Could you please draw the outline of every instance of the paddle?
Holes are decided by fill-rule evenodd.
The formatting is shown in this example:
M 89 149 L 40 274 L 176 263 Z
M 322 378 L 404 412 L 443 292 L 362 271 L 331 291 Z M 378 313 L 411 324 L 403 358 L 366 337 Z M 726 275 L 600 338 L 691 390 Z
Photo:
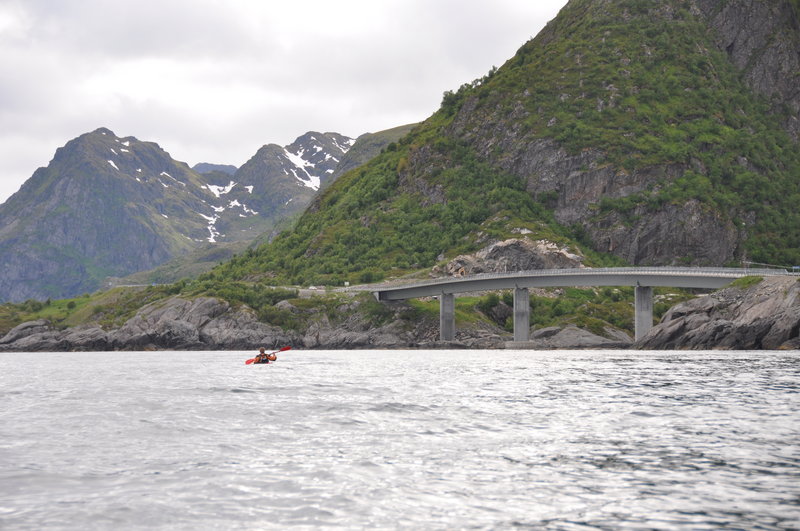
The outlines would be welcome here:
M 291 347 L 289 346 L 285 346 L 280 349 L 276 351 L 269 353 L 268 355 L 272 354 L 276 354 L 278 352 L 282 352 L 291 349 Z M 256 359 L 257 358 L 253 358 L 245 361 L 246 366 L 247 365 L 252 364 Z

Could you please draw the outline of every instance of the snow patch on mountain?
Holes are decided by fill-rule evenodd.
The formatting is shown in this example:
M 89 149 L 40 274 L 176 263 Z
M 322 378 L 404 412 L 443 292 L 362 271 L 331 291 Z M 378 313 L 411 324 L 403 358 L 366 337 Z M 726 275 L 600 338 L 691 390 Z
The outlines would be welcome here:
M 344 145 L 343 145 L 339 143 L 334 139 L 332 140 L 334 145 L 344 153 L 345 153 L 353 146 L 356 141 L 357 140 L 352 138 L 345 141 Z
M 216 238 L 220 236 L 219 232 L 216 228 L 216 223 L 220 217 L 219 215 L 209 216 L 199 213 L 200 216 L 205 219 L 208 223 L 207 228 L 209 232 L 209 235 L 207 239 L 208 243 L 216 243 Z
M 170 174 L 165 171 L 163 171 L 159 174 L 162 176 L 165 176 L 180 184 L 185 187 L 186 185 L 187 184 L 183 182 L 170 175 Z
M 230 193 L 230 192 L 237 183 L 231 180 L 227 186 L 220 186 L 208 184 L 202 187 L 210 191 L 218 198 L 222 195 Z
M 311 188 L 316 191 L 319 190 L 320 184 L 320 178 L 312 174 L 306 169 L 307 167 L 314 168 L 315 165 L 301 156 L 306 152 L 302 149 L 296 154 L 295 154 L 284 148 L 284 154 L 289 161 L 293 164 L 296 169 L 289 169 L 296 179 L 301 182 L 304 186 Z M 305 177 L 299 176 L 296 170 L 298 170 L 305 174 Z
M 242 204 L 237 200 L 233 200 L 228 203 L 228 208 L 241 207 L 243 211 L 247 214 L 256 215 L 259 213 L 249 208 L 246 205 Z M 246 216 L 240 215 L 241 217 L 245 217 Z
M 118 171 L 120 171 L 116 164 L 112 160 L 108 160 L 107 162 Z

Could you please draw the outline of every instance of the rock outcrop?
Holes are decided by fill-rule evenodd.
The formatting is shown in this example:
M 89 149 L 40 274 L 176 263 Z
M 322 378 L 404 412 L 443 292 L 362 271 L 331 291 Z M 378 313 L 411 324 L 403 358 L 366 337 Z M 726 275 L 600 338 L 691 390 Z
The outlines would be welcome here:
M 800 349 L 800 282 L 797 277 L 782 277 L 768 277 L 748 288 L 730 287 L 711 294 L 682 303 L 669 310 L 663 317 L 661 322 L 633 346 L 642 349 Z
M 583 257 L 572 252 L 568 249 L 546 240 L 533 240 L 526 237 L 510 239 L 493 243 L 473 254 L 458 256 L 445 265 L 443 272 L 449 276 L 460 276 L 483 273 L 495 273 L 515 271 L 525 271 L 542 269 L 571 268 L 583 267 Z M 434 273 L 439 272 L 438 268 Z
M 191 300 L 175 297 L 144 307 L 121 327 L 107 331 L 96 325 L 88 325 L 60 330 L 47 321 L 41 320 L 22 324 L 14 328 L 0 340 L 0 351 L 147 350 L 171 349 L 176 350 L 201 349 L 250 349 L 259 347 L 300 343 L 300 335 L 258 321 L 253 311 L 248 308 L 233 308 L 226 302 L 213 298 L 199 298 Z
M 574 326 L 562 327 L 550 327 L 534 330 L 526 347 L 545 350 L 554 349 L 626 349 L 632 344 L 632 339 L 622 331 L 608 328 L 604 332 L 610 337 L 604 337 Z

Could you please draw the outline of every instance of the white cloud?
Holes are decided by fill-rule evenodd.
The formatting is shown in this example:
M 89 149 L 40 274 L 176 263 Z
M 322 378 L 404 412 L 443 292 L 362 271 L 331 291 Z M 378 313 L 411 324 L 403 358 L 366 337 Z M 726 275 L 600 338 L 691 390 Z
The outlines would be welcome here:
M 443 92 L 480 77 L 509 58 L 550 19 L 567 0 L 531 2 L 523 0 L 422 0 L 265 2 L 254 0 L 141 0 L 137 2 L 18 0 L 0 0 L 0 193 L 3 202 L 37 167 L 47 165 L 56 148 L 78 135 L 105 125 L 119 135 L 157 142 L 174 157 L 192 164 L 203 161 L 241 165 L 264 143 L 288 144 L 308 130 L 334 131 L 353 136 L 424 119 L 437 109 Z

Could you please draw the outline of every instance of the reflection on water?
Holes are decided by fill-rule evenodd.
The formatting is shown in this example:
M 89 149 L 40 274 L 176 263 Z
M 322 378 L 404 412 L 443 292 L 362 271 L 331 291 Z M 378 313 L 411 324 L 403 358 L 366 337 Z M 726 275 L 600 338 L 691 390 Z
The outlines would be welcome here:
M 357 351 L 353 352 L 289 351 L 274 365 L 243 365 L 251 353 L 17 354 L 0 357 L 0 526 L 4 529 L 278 529 L 291 526 L 363 528 L 490 529 L 521 527 L 560 529 L 609 528 L 800 529 L 800 354 L 779 352 L 691 352 Z

